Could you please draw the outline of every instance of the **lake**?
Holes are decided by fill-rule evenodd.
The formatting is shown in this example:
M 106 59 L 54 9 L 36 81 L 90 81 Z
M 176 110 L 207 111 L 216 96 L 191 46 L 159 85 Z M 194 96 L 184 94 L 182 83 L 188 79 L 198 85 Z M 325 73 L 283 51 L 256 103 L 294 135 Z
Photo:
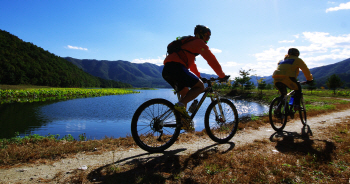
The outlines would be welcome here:
M 131 135 L 130 127 L 133 114 L 140 105 L 146 101 L 153 98 L 164 98 L 176 104 L 177 98 L 171 89 L 159 89 L 157 90 L 136 90 L 142 93 L 121 95 L 117 95 L 89 98 L 82 98 L 63 101 L 53 101 L 29 103 L 18 103 L 4 104 L 0 105 L 0 138 L 9 138 L 14 137 L 17 131 L 22 136 L 33 134 L 38 134 L 44 136 L 49 134 L 54 135 L 59 134 L 61 139 L 66 135 L 71 134 L 75 139 L 79 139 L 79 135 L 85 133 L 88 139 L 101 139 L 107 137 L 112 137 L 117 138 Z M 239 100 L 232 100 L 238 111 L 239 117 L 255 115 L 256 116 L 261 115 L 268 112 L 268 106 L 254 102 Z M 204 129 L 204 116 L 206 109 L 210 103 L 210 98 L 207 98 L 201 107 L 194 120 L 196 132 Z

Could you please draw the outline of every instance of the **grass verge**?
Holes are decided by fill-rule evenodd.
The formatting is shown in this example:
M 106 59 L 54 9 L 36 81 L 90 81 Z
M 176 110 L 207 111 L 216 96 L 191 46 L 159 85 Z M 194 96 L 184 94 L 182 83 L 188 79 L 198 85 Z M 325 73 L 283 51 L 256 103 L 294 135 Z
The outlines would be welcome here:
M 60 88 L 38 87 L 33 87 L 35 88 L 20 86 L 21 90 L 14 87 L 11 89 L 0 89 L 0 104 L 6 103 L 21 102 L 32 102 L 52 100 L 63 100 L 75 98 L 97 97 L 101 96 L 112 95 L 120 95 L 134 93 L 138 93 L 138 92 L 130 89 L 118 88 L 102 88 L 98 89 L 76 88 Z
M 270 139 L 260 140 L 245 146 L 226 151 L 219 151 L 215 149 L 203 149 L 189 155 L 174 155 L 170 153 L 158 156 L 151 160 L 136 159 L 128 164 L 124 165 L 113 164 L 85 171 L 77 170 L 69 177 L 64 179 L 64 182 L 73 183 L 182 183 L 294 183 L 348 183 L 350 174 L 350 139 L 349 135 L 350 117 L 346 117 L 339 125 L 324 129 L 322 134 L 311 136 L 312 133 L 310 129 L 302 134 L 287 132 L 272 135 Z M 194 134 L 184 138 L 191 138 L 203 136 Z M 57 176 L 56 181 L 61 179 Z M 180 136 L 180 140 L 185 137 Z

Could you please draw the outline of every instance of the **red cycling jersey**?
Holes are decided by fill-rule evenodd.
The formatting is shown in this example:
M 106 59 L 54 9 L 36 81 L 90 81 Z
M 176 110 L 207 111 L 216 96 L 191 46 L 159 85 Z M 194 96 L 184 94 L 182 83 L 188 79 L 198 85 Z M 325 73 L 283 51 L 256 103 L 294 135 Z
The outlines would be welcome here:
M 190 52 L 200 54 L 207 62 L 210 66 L 220 78 L 224 78 L 225 76 L 224 72 L 222 70 L 221 66 L 214 55 L 212 53 L 206 43 L 202 40 L 199 38 L 184 44 L 181 48 L 190 51 Z M 191 70 L 194 74 L 200 78 L 200 74 L 195 63 L 195 55 L 185 51 L 185 53 L 188 59 L 188 63 L 187 64 L 179 57 L 177 53 L 173 53 L 167 56 L 164 61 L 164 64 L 168 62 L 178 62 L 184 65 L 186 68 Z

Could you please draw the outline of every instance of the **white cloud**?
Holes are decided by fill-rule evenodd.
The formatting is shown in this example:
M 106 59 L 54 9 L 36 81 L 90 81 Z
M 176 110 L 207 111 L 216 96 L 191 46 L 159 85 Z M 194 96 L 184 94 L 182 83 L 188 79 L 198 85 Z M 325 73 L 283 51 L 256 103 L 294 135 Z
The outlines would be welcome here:
M 222 50 L 214 48 L 210 48 L 210 49 L 212 52 L 213 53 L 222 53 Z
M 283 41 L 279 41 L 279 43 L 294 43 L 296 41 L 294 40 L 281 40 Z
M 276 49 L 271 48 L 268 50 L 266 50 L 261 53 L 259 53 L 255 54 L 256 59 L 259 61 L 272 61 L 270 60 L 277 61 L 279 57 L 279 59 L 283 59 L 280 57 L 283 57 L 287 52 L 289 48 L 290 47 L 280 47 Z
M 348 3 L 342 3 L 337 7 L 333 7 L 326 9 L 326 13 L 330 12 L 331 11 L 335 11 L 347 9 L 350 9 L 350 2 L 346 2 Z
M 228 67 L 232 67 L 242 65 L 242 64 L 235 62 L 229 61 L 231 62 L 227 62 L 221 65 Z
M 264 62 L 259 62 L 252 64 L 247 64 L 241 68 L 244 70 L 254 69 L 253 70 L 255 71 L 251 74 L 255 74 L 259 76 L 269 76 L 273 74 L 273 72 L 277 67 L 277 65 L 278 61 L 268 62 L 270 61 L 262 61 Z
M 296 38 L 299 38 L 299 34 L 295 35 L 292 35 Z
M 338 36 L 330 36 L 329 33 L 319 32 L 304 32 L 303 34 L 305 38 L 305 39 L 315 44 L 319 45 L 323 47 L 340 48 L 344 47 L 349 48 L 350 48 L 350 34 L 346 34 Z
M 157 57 L 159 58 L 157 59 L 142 59 L 144 58 L 136 59 L 132 60 L 131 63 L 148 63 L 155 64 L 161 66 L 159 65 L 163 65 L 164 58 Z
M 350 34 L 348 34 L 337 36 L 332 36 L 328 33 L 320 32 L 303 32 L 303 38 L 311 44 L 304 46 L 298 46 L 280 47 L 275 49 L 271 48 L 260 53 L 255 54 L 256 59 L 259 61 L 265 61 L 263 60 L 269 61 L 274 60 L 276 61 L 283 58 L 283 57 L 287 52 L 290 47 L 294 47 L 299 49 L 301 53 L 301 57 L 306 56 L 310 57 L 316 55 L 329 55 L 332 50 L 333 54 L 337 53 L 335 49 L 340 49 L 340 50 L 344 49 L 349 50 L 350 48 Z M 323 58 L 333 58 L 337 59 L 340 58 L 344 59 L 349 58 L 349 55 L 337 54 L 340 56 L 328 56 Z
M 340 61 L 346 59 L 350 57 L 350 34 L 346 34 L 342 35 L 334 36 L 328 33 L 322 32 L 303 32 L 301 37 L 307 45 L 298 46 L 292 45 L 285 47 L 271 48 L 255 54 L 256 60 L 259 61 L 258 64 L 244 65 L 246 66 L 242 67 L 247 69 L 251 68 L 257 71 L 258 75 L 262 75 L 270 73 L 270 76 L 276 67 L 276 63 L 284 57 L 287 52 L 289 48 L 293 47 L 299 49 L 301 53 L 301 57 L 310 68 L 322 66 L 328 64 L 330 60 Z
M 200 73 L 210 72 L 210 70 L 205 68 L 201 68 L 199 67 L 197 68 Z
M 83 50 L 87 51 L 89 49 L 80 47 L 68 45 L 67 48 L 70 49 L 79 50 Z

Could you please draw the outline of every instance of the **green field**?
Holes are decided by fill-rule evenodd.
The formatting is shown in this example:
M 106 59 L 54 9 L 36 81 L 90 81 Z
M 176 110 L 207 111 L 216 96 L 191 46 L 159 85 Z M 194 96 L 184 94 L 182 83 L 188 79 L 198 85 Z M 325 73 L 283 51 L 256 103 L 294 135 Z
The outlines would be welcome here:
M 82 98 L 103 96 L 110 95 L 120 95 L 134 93 L 139 93 L 131 89 L 117 88 L 101 88 L 97 89 L 81 88 L 56 88 L 32 86 L 15 86 L 1 85 L 0 94 L 0 104 L 6 103 L 19 102 L 33 102 L 51 100 L 62 100 L 76 98 Z

